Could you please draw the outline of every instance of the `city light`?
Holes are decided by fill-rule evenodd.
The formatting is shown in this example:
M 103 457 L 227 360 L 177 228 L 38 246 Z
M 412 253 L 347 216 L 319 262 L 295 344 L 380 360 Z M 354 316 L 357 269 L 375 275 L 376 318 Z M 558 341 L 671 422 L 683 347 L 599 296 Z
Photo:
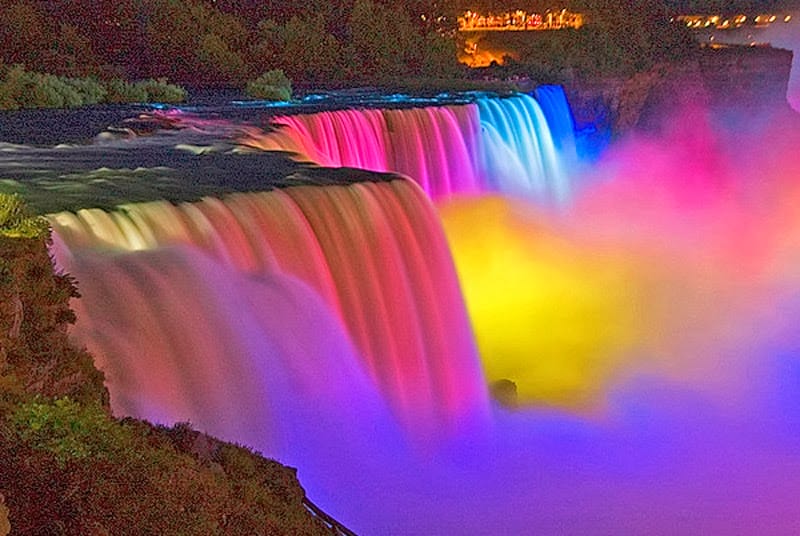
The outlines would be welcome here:
M 682 24 L 689 28 L 694 29 L 714 28 L 722 30 L 740 28 L 751 20 L 753 26 L 760 28 L 766 27 L 775 22 L 780 18 L 784 23 L 789 23 L 792 19 L 792 15 L 765 14 L 761 13 L 753 17 L 749 17 L 744 14 L 740 14 L 730 17 L 724 17 L 718 14 L 701 14 L 679 15 L 671 18 L 670 22 Z
M 519 31 L 542 30 L 556 30 L 570 28 L 578 29 L 585 23 L 583 14 L 562 9 L 560 10 L 547 10 L 544 14 L 538 13 L 530 13 L 523 10 L 484 14 L 468 10 L 458 18 L 458 30 L 464 32 L 475 31 Z

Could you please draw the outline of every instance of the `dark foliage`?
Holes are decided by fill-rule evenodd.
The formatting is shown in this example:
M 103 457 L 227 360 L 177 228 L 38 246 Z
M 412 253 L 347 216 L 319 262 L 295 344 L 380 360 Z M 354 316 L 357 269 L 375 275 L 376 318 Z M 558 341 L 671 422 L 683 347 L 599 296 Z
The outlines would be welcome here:
M 67 326 L 76 319 L 68 301 L 78 296 L 74 280 L 68 275 L 53 270 L 52 261 L 47 250 L 49 231 L 39 226 L 39 233 L 19 237 L 14 233 L 0 233 L 0 405 L 11 404 L 28 394 L 37 393 L 52 397 L 65 396 L 84 402 L 104 403 L 107 399 L 102 374 L 96 370 L 88 353 L 72 346 L 66 332 Z M 4 196 L 0 201 L 0 210 L 16 202 L 13 196 Z M 31 223 L 23 223 L 26 228 Z
M 400 5 L 378 0 L 356 0 L 334 4 L 320 1 L 305 4 L 253 2 L 234 0 L 216 2 L 201 0 L 80 0 L 41 2 L 34 0 L 13 0 L 0 11 L 0 64 L 23 64 L 27 70 L 74 77 L 95 76 L 101 79 L 168 78 L 184 85 L 210 87 L 240 87 L 265 71 L 282 68 L 298 85 L 334 83 L 350 80 L 372 80 L 376 77 L 413 75 L 417 76 L 440 75 L 456 68 L 455 43 L 444 35 L 455 27 L 455 10 L 448 1 L 419 2 Z

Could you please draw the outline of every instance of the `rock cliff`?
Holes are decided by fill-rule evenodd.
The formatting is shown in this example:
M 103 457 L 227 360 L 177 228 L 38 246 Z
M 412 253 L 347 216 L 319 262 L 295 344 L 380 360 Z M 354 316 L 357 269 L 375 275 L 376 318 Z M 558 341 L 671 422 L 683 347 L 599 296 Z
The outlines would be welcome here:
M 598 77 L 590 79 L 574 77 L 564 85 L 579 129 L 589 124 L 612 139 L 636 129 L 649 130 L 657 129 L 664 116 L 680 106 L 697 106 L 714 113 L 722 113 L 735 116 L 788 107 L 786 97 L 793 55 L 792 51 L 766 46 L 729 46 L 720 48 L 702 47 L 687 61 L 660 64 L 648 71 L 627 78 L 611 77 Z

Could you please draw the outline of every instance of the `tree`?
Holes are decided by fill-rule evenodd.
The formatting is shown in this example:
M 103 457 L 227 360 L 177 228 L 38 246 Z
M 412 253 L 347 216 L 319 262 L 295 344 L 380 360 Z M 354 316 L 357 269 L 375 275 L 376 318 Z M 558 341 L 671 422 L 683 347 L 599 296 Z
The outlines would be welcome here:
M 374 3 L 370 0 L 356 0 L 349 18 L 349 35 L 353 53 L 361 75 L 371 79 L 383 79 L 401 76 L 414 68 L 419 59 L 415 57 L 421 50 L 418 34 L 414 30 L 408 16 L 403 12 Z
M 236 52 L 216 33 L 206 33 L 200 40 L 196 55 L 199 65 L 197 76 L 208 85 L 239 85 L 246 79 L 248 69 L 242 57 Z
M 62 23 L 56 39 L 42 59 L 42 69 L 49 73 L 65 76 L 86 76 L 98 73 L 99 69 L 90 39 L 84 35 L 78 27 L 69 23 Z
M 338 40 L 325 30 L 325 19 L 319 14 L 303 18 L 295 16 L 290 19 L 280 32 L 280 40 L 283 44 L 283 48 L 278 56 L 280 65 L 292 80 L 314 85 L 322 84 L 341 79 L 343 74 L 346 70 L 345 59 L 342 48 Z
M 458 76 L 460 69 L 457 60 L 457 47 L 456 40 L 442 35 L 437 32 L 433 31 L 426 35 L 425 48 L 426 52 L 424 56 L 423 74 L 428 76 L 451 77 Z
M 625 59 L 633 70 L 641 71 L 651 67 L 654 63 L 679 57 L 692 48 L 692 40 L 683 26 L 670 24 L 669 19 L 670 10 L 663 0 L 593 0 L 587 4 L 591 26 L 607 34 L 612 43 L 621 50 Z
M 23 1 L 18 1 L 0 10 L 0 54 L 6 64 L 25 64 L 32 68 L 38 67 L 41 56 L 50 46 L 50 37 L 53 33 L 53 28 L 44 12 L 31 2 Z
M 239 85 L 247 77 L 249 70 L 243 58 L 247 32 L 243 22 L 235 16 L 221 13 L 196 1 L 188 0 L 153 0 L 146 15 L 146 46 L 153 64 L 147 74 L 154 77 L 166 77 L 184 82 L 217 85 Z

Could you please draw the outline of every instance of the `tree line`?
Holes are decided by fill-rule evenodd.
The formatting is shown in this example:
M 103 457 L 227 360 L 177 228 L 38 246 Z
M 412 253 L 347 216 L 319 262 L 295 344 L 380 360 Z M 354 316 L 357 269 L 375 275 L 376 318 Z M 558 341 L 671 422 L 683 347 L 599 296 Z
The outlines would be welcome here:
M 242 87 L 269 72 L 281 69 L 296 88 L 391 84 L 397 81 L 468 78 L 467 68 L 457 62 L 457 50 L 464 45 L 456 29 L 456 15 L 464 9 L 501 0 L 407 0 L 401 3 L 384 0 L 309 0 L 305 2 L 246 0 L 5 0 L 11 2 L 0 11 L 0 79 L 15 65 L 24 65 L 25 70 L 65 77 L 93 77 L 99 80 L 167 80 L 189 87 Z M 543 32 L 534 39 L 529 36 L 511 36 L 510 48 L 518 52 L 518 59 L 496 75 L 522 75 L 553 83 L 565 72 L 623 73 L 645 70 L 660 62 L 680 58 L 694 43 L 686 28 L 669 23 L 669 0 L 569 0 L 558 4 L 586 14 L 589 24 L 576 31 Z M 550 0 L 531 0 L 528 7 L 545 8 Z
M 416 6 L 410 3 L 399 6 L 374 0 L 356 0 L 335 4 L 313 0 L 300 8 L 288 3 L 198 0 L 11 0 L 0 12 L 0 61 L 6 65 L 23 64 L 28 69 L 62 76 L 136 79 L 165 78 L 188 86 L 237 87 L 269 70 L 280 68 L 298 85 L 329 85 L 345 82 L 372 82 L 404 76 L 448 75 L 457 72 L 455 41 L 447 29 L 448 17 L 436 16 L 436 0 Z

